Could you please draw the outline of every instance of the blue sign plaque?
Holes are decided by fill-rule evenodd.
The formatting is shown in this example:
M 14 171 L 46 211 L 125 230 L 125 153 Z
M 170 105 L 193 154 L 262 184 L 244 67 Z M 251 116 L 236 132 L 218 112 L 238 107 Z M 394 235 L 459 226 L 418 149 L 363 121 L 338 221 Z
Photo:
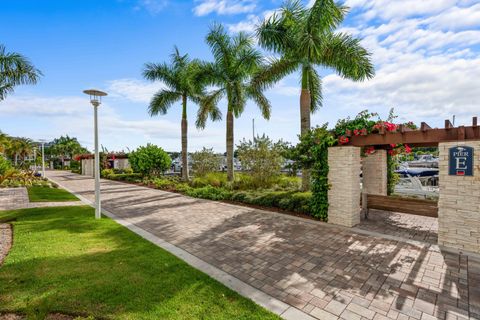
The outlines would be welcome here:
M 449 149 L 449 175 L 462 176 L 473 176 L 473 168 L 474 150 L 472 147 L 464 146 L 456 146 L 458 147 L 453 147 Z

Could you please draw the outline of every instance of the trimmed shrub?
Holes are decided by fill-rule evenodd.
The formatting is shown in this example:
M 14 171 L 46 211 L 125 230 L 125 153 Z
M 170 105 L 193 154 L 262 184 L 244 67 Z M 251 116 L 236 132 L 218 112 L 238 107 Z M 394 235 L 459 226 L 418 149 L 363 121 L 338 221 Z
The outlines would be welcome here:
M 185 193 L 189 196 L 197 198 L 200 198 L 214 200 L 230 200 L 232 196 L 232 192 L 222 188 L 217 188 L 210 186 L 204 186 L 206 187 L 196 188 L 191 188 L 186 190 Z
M 107 178 L 112 180 L 130 182 L 142 182 L 142 179 L 143 175 L 139 173 L 135 173 L 129 174 L 123 173 L 125 174 L 110 174 Z
M 112 169 L 105 169 L 101 170 L 101 177 L 107 178 L 111 175 L 115 174 L 114 170 Z
M 147 146 L 142 146 L 138 148 L 133 152 L 129 153 L 129 161 L 135 173 L 136 172 L 141 173 L 145 176 L 151 176 L 153 177 L 158 176 L 167 170 L 171 165 L 171 159 L 167 153 L 161 148 L 155 145 L 151 144 L 147 144 Z

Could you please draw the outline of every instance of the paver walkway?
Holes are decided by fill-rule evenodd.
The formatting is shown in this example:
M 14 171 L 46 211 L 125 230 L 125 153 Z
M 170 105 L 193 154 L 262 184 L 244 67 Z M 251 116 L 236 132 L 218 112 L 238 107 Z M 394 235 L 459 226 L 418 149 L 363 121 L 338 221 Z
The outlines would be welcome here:
M 356 233 L 349 229 L 295 219 L 282 215 L 255 209 L 187 197 L 177 194 L 106 180 L 101 181 L 103 208 L 238 278 L 254 287 L 319 319 L 450 319 L 480 319 L 480 262 L 468 256 L 443 252 L 428 244 L 416 245 Z M 47 172 L 51 179 L 88 199 L 93 200 L 93 179 L 65 172 Z
M 433 217 L 420 216 L 410 214 L 370 209 L 368 219 L 362 219 L 361 223 L 355 227 L 361 229 L 414 240 L 427 242 L 431 244 L 438 244 L 438 219 Z
M 53 202 L 30 202 L 29 199 L 27 189 L 24 187 L 20 187 L 18 188 L 0 188 L 0 210 L 10 210 L 28 208 L 42 207 L 59 206 L 73 206 L 80 205 L 83 203 L 80 201 L 75 201 Z

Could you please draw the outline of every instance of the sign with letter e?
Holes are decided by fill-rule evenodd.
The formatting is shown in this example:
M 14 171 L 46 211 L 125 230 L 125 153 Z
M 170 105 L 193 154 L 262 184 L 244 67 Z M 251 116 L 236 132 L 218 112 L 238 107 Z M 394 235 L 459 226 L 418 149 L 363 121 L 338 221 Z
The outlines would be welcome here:
M 473 176 L 473 168 L 474 150 L 472 147 L 464 146 L 456 146 L 458 147 L 453 147 L 449 149 L 449 175 L 462 176 Z

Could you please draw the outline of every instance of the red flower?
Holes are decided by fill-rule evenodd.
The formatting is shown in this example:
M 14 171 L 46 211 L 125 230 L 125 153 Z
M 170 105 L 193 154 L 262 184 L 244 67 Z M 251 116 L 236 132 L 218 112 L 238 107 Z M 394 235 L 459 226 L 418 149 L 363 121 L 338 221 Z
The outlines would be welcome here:
M 367 135 L 367 133 L 368 133 L 366 128 L 362 128 L 364 129 L 361 129 L 361 135 Z
M 345 136 L 341 136 L 340 138 L 339 136 L 339 143 L 342 144 L 347 144 L 349 142 L 349 138 Z
M 407 153 L 411 153 L 412 151 L 412 149 L 409 145 L 405 144 L 405 152 Z
M 387 131 L 392 132 L 397 130 L 397 125 L 394 124 L 389 122 L 385 122 L 384 125 Z
M 391 149 L 392 148 L 394 148 L 398 145 L 394 144 L 390 144 Z
M 393 150 L 388 150 L 388 154 L 392 156 L 395 155 L 395 150 L 391 149 Z
M 356 129 L 353 131 L 353 132 L 355 136 L 361 135 L 360 134 L 360 130 Z
M 365 147 L 364 152 L 367 155 L 373 154 L 375 151 L 375 147 L 373 146 L 367 146 L 369 147 Z

